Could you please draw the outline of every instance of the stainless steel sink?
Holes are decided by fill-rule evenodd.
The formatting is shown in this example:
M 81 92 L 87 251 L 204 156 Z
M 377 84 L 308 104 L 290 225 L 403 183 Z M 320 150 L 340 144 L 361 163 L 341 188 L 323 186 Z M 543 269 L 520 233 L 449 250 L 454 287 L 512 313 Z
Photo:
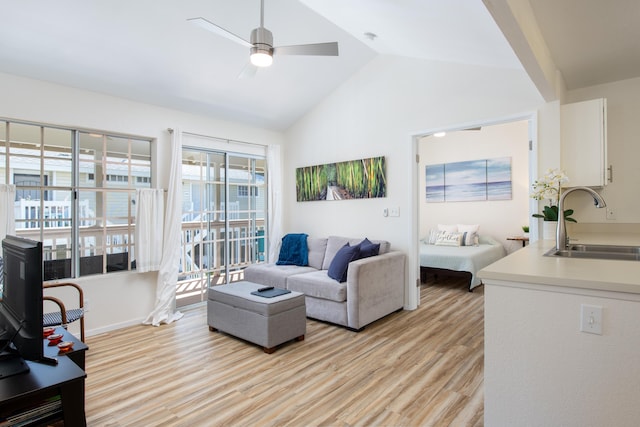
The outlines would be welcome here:
M 545 256 L 556 257 L 575 258 L 594 259 L 617 260 L 631 260 L 640 261 L 640 247 L 636 246 L 605 245 L 570 244 L 567 249 L 559 250 L 554 248 L 544 254 Z

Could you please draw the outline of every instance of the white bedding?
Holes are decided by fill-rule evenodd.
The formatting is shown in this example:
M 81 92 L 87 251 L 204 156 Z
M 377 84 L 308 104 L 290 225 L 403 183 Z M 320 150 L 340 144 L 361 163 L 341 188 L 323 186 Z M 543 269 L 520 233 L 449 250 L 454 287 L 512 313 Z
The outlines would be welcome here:
M 427 267 L 470 272 L 472 276 L 470 286 L 470 290 L 477 286 L 481 283 L 480 279 L 476 277 L 476 273 L 481 269 L 498 260 L 506 255 L 505 249 L 501 244 L 490 237 L 484 236 L 479 236 L 479 246 L 441 246 L 428 244 L 423 241 L 420 242 L 420 267 Z

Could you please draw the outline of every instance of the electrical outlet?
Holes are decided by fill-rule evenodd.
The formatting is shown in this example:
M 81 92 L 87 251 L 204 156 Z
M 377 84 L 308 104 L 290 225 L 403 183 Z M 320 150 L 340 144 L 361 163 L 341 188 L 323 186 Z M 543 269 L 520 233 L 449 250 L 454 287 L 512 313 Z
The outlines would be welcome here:
M 393 207 L 389 209 L 389 216 L 394 217 L 399 217 L 400 215 L 400 208 L 398 207 Z
M 581 304 L 581 314 L 580 331 L 595 334 L 602 335 L 602 312 L 603 310 L 601 306 L 596 306 Z
M 614 209 L 610 207 L 606 207 L 606 219 L 609 220 L 616 220 L 616 215 Z
M 84 304 L 83 309 L 84 307 L 84 312 L 88 312 L 89 310 L 89 299 L 84 298 L 86 299 L 84 299 Z

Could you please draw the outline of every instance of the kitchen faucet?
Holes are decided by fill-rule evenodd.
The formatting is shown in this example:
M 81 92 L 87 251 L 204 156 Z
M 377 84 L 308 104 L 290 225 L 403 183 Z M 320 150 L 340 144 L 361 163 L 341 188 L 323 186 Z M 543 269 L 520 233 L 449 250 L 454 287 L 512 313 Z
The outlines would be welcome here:
M 556 250 L 562 250 L 567 249 L 569 243 L 569 239 L 566 232 L 566 225 L 564 213 L 564 201 L 567 195 L 575 191 L 581 190 L 589 193 L 594 199 L 595 208 L 601 208 L 606 207 L 606 203 L 602 197 L 594 190 L 588 187 L 579 186 L 567 189 L 560 198 L 558 206 L 558 223 L 556 233 Z

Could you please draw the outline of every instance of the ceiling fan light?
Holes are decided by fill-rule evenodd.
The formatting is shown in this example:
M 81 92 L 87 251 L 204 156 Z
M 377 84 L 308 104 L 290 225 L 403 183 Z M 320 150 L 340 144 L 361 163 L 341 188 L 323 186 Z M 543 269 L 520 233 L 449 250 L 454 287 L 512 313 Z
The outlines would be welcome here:
M 250 58 L 251 63 L 258 67 L 267 67 L 271 66 L 273 62 L 273 58 L 271 54 L 267 52 L 257 50 L 251 53 Z

